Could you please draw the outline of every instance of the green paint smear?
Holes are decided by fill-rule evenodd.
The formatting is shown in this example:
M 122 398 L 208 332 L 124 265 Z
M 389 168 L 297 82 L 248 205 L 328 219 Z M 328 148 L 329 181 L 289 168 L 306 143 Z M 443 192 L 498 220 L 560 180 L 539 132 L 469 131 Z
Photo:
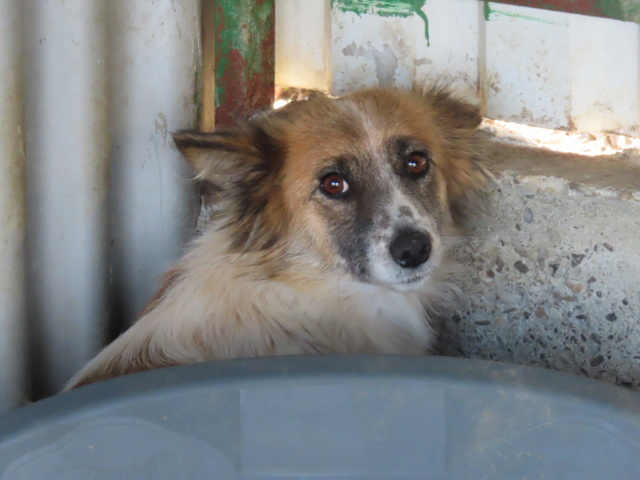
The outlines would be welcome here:
M 425 25 L 425 37 L 428 46 L 430 46 L 429 27 L 428 19 L 422 9 L 426 4 L 426 0 L 331 0 L 332 8 L 336 8 L 341 11 L 354 13 L 360 16 L 364 14 L 372 14 L 387 17 L 409 17 L 415 14 L 421 18 Z
M 201 82 L 200 73 L 197 67 L 194 74 L 194 91 L 192 100 L 194 105 L 196 109 L 195 115 L 196 117 L 196 121 L 195 125 L 200 125 L 202 114 L 202 100 L 200 95 L 201 87 Z
M 486 21 L 490 21 L 495 20 L 501 16 L 503 16 L 520 19 L 527 20 L 539 23 L 554 25 L 566 25 L 565 23 L 561 23 L 550 20 L 529 15 L 519 14 L 514 12 L 497 9 L 492 6 L 491 2 L 485 0 L 483 9 L 484 17 Z

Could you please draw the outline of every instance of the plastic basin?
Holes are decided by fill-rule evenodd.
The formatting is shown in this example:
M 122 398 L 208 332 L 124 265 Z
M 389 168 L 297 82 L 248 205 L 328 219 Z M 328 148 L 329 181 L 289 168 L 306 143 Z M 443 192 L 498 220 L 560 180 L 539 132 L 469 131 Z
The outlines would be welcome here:
M 492 362 L 434 357 L 374 356 L 309 356 L 234 360 L 163 369 L 119 378 L 46 399 L 0 418 L 0 479 L 7 480 L 261 479 L 420 479 L 517 480 L 521 479 L 634 480 L 640 479 L 640 395 L 622 388 L 574 376 L 533 368 Z

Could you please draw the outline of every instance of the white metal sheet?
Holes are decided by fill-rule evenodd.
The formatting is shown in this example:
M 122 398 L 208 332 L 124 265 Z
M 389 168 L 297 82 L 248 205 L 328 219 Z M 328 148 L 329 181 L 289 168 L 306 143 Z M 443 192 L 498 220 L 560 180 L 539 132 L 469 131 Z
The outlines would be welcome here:
M 433 0 L 426 3 L 424 11 L 429 23 L 429 43 L 425 41 L 424 30 L 419 23 L 414 34 L 415 44 L 415 58 L 414 83 L 417 88 L 435 83 L 439 83 L 450 88 L 458 94 L 472 100 L 478 95 L 479 70 L 479 62 L 484 61 L 482 28 L 485 26 L 482 17 L 482 3 L 475 0 Z
M 412 16 L 407 17 L 385 16 L 366 13 L 360 14 L 342 10 L 334 5 L 332 12 L 330 58 L 331 84 L 330 88 L 331 92 L 339 94 L 365 87 L 381 86 L 407 88 L 412 87 L 415 52 L 415 45 L 413 32 L 420 28 L 424 31 L 424 26 L 419 18 Z
M 571 28 L 570 51 L 571 85 L 572 98 L 571 102 L 572 118 L 576 129 L 590 131 L 614 131 L 631 135 L 639 135 L 640 95 L 640 24 L 576 15 L 571 15 L 570 22 Z
M 527 124 L 559 128 L 569 128 L 571 124 L 570 100 L 571 96 L 571 69 L 568 60 L 570 32 L 567 15 L 558 12 L 501 5 L 493 11 L 486 25 L 486 63 L 484 84 L 488 118 L 498 118 Z
M 330 13 L 329 2 L 324 0 L 307 0 L 303 3 L 298 1 L 276 0 L 276 25 L 275 29 L 276 41 L 276 84 L 280 85 L 328 91 L 330 70 L 326 67 L 329 53 L 330 27 Z

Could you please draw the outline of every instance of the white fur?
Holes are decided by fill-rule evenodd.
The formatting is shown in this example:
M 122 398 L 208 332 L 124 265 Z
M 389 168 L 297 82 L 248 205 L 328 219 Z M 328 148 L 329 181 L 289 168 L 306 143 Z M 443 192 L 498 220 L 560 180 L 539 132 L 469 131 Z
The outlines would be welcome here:
M 375 233 L 376 240 L 371 241 L 369 246 L 368 257 L 372 278 L 374 282 L 399 292 L 406 292 L 424 289 L 429 282 L 433 282 L 433 278 L 441 264 L 443 260 L 443 246 L 433 217 L 426 212 L 420 212 L 406 195 L 400 191 L 399 184 L 393 191 L 392 201 L 385 208 L 387 216 L 395 220 L 389 222 L 388 227 L 383 229 L 379 228 Z M 398 265 L 389 255 L 389 247 L 395 234 L 404 228 L 409 228 L 429 234 L 431 239 L 431 255 L 427 262 L 413 269 L 405 269 Z M 400 215 L 401 208 L 407 208 L 412 214 L 409 218 Z
M 397 292 L 384 287 L 361 283 L 344 274 L 310 276 L 304 286 L 259 278 L 245 273 L 250 260 L 246 255 L 228 254 L 223 251 L 228 242 L 224 232 L 211 228 L 194 242 L 193 247 L 177 266 L 186 274 L 172 286 L 158 304 L 89 363 L 68 382 L 67 389 L 82 384 L 87 377 L 101 376 L 101 370 L 109 365 L 110 375 L 127 373 L 134 366 L 133 370 L 240 357 L 314 353 L 366 353 L 417 354 L 426 353 L 434 338 L 423 305 L 441 293 L 432 288 L 419 292 Z M 154 364 L 135 367 L 141 347 L 146 344 Z M 442 281 L 428 282 L 442 288 Z

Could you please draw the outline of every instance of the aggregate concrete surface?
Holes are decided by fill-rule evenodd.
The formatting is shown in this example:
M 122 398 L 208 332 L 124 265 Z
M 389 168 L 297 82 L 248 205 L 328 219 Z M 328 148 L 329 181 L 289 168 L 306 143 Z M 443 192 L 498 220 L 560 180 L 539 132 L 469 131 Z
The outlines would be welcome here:
M 469 235 L 455 253 L 465 268 L 457 282 L 464 294 L 457 312 L 444 320 L 441 327 L 440 352 L 446 355 L 482 358 L 533 365 L 574 373 L 640 389 L 640 151 L 627 150 L 609 155 L 587 156 L 512 145 L 488 139 L 485 150 L 496 179 L 492 186 L 486 211 L 469 222 Z

